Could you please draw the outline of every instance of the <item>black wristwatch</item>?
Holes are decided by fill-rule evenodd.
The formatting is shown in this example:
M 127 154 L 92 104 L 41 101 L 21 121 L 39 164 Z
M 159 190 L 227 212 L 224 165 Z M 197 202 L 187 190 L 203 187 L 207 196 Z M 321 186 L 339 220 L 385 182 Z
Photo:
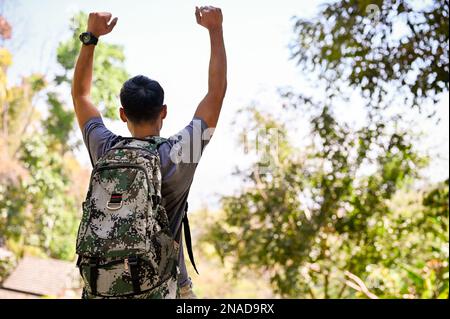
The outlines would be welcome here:
M 79 38 L 81 42 L 85 45 L 96 45 L 98 42 L 98 38 L 95 36 L 90 32 L 85 32 L 81 34 L 80 34 Z

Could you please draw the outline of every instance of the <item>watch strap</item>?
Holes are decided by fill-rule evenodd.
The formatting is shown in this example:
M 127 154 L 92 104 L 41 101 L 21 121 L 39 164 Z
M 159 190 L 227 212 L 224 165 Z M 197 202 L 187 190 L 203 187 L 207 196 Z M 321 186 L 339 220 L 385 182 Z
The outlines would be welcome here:
M 96 45 L 98 43 L 98 39 L 95 35 L 90 32 L 85 32 L 81 34 L 80 34 L 79 38 L 82 43 L 86 45 Z M 89 35 L 89 41 L 86 41 L 85 38 L 86 35 Z

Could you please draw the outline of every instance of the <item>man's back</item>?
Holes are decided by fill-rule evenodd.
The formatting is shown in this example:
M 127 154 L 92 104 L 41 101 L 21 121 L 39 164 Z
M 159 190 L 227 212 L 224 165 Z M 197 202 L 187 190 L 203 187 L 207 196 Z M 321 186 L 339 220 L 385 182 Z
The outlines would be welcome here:
M 183 252 L 183 248 L 181 232 L 181 225 L 184 217 L 188 194 L 193 180 L 194 174 L 202 153 L 208 142 L 210 137 L 208 133 L 206 122 L 198 118 L 194 118 L 188 126 L 178 133 L 169 138 L 157 148 L 160 157 L 162 180 L 162 203 L 167 213 L 169 219 L 170 227 L 176 241 L 180 243 L 180 256 L 179 261 L 181 274 L 179 280 L 179 286 L 182 287 L 190 284 L 190 280 L 187 274 Z M 83 132 L 83 138 L 89 153 L 91 161 L 93 165 L 114 146 L 123 140 L 124 138 L 115 134 L 106 128 L 101 118 L 93 118 L 86 123 Z M 196 154 L 193 154 L 192 150 L 197 150 Z
M 167 212 L 171 225 L 171 229 L 175 234 L 180 231 L 180 227 L 183 216 L 189 190 L 193 180 L 194 174 L 202 153 L 209 141 L 207 125 L 201 118 L 194 118 L 183 130 L 167 139 L 167 141 L 159 146 L 158 151 L 161 162 L 162 184 L 162 202 Z M 83 138 L 89 153 L 91 161 L 93 165 L 109 150 L 115 145 L 124 139 L 123 137 L 116 135 L 105 127 L 102 118 L 93 118 L 87 122 L 83 130 Z M 195 155 L 192 151 L 193 149 L 197 151 Z

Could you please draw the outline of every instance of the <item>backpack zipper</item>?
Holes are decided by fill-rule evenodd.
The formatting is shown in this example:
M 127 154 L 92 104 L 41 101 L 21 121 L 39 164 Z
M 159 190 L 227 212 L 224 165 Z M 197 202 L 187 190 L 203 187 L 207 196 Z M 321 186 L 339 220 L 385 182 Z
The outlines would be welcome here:
M 155 156 L 159 157 L 159 153 L 155 150 L 150 150 L 144 147 L 130 146 L 118 146 L 112 148 L 106 152 L 104 156 L 105 156 L 110 152 L 116 150 L 130 149 L 135 150 L 141 150 L 151 154 Z

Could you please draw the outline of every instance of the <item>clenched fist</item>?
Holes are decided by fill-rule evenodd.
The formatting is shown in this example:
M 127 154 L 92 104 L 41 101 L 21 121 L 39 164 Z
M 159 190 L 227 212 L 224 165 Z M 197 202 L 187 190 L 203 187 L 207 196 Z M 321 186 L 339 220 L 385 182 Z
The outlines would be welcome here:
M 118 19 L 117 17 L 111 20 L 111 13 L 105 12 L 94 12 L 89 14 L 88 23 L 88 27 L 87 31 L 93 33 L 97 37 L 108 34 L 112 31 L 116 24 Z
M 220 8 L 218 8 L 210 6 L 206 6 L 204 7 L 196 7 L 196 11 L 195 13 L 197 21 L 198 24 L 204 27 L 210 31 L 222 28 L 223 16 Z

